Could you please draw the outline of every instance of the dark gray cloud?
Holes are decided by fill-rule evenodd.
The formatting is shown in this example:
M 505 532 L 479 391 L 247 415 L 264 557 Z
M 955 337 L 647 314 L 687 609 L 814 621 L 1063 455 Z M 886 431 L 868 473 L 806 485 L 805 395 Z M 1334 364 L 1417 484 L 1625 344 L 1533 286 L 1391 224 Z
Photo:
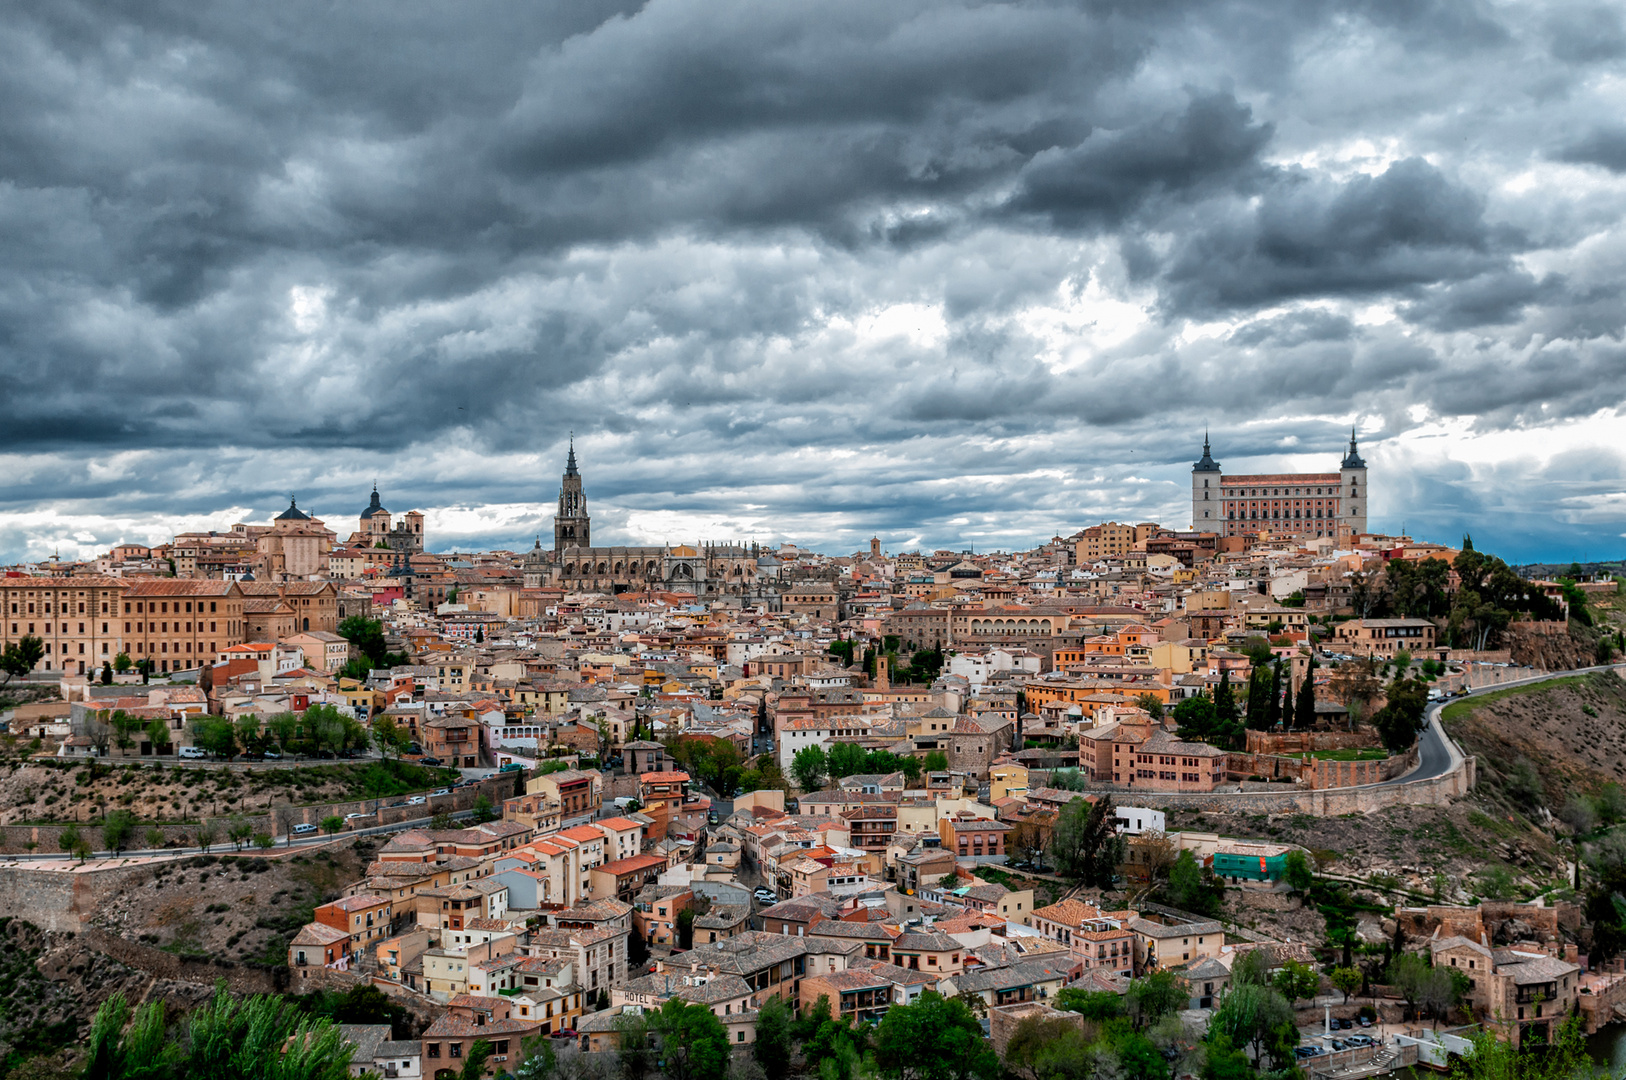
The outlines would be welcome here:
M 1180 498 L 1197 431 L 1213 426 L 1232 468 L 1318 463 L 1357 421 L 1395 484 L 1377 524 L 1416 520 L 1444 530 L 1487 510 L 1474 486 L 1488 474 L 1531 508 L 1505 544 L 1553 547 L 1570 531 L 1600 545 L 1626 528 L 1599 475 L 1562 494 L 1546 449 L 1572 430 L 1604 431 L 1626 395 L 1620 280 L 1625 269 L 1626 151 L 1615 98 L 1626 49 L 1620 13 L 1607 5 L 1378 0 L 956 3 L 850 0 L 810 7 L 737 0 L 439 5 L 393 2 L 117 6 L 68 2 L 15 4 L 0 27 L 0 434 L 0 556 L 271 514 L 289 489 L 347 519 L 376 474 L 399 506 L 422 505 L 448 541 L 517 543 L 546 527 L 566 432 L 578 431 L 605 537 L 743 533 L 842 546 L 877 530 L 925 544 L 1021 545 L 1101 516 L 1184 520 Z

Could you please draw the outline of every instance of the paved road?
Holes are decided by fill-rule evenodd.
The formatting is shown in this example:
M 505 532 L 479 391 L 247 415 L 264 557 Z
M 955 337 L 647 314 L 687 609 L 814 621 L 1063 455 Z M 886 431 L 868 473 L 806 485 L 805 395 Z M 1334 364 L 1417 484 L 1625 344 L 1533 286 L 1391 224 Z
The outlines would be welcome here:
M 432 822 L 432 816 L 360 829 L 348 829 L 333 835 L 318 833 L 301 836 L 287 835 L 272 848 L 263 850 L 250 846 L 237 852 L 229 839 L 213 844 L 208 854 L 244 854 L 248 855 L 271 854 L 288 849 L 312 846 L 353 837 L 389 834 L 427 826 Z M 201 847 L 128 850 L 116 854 L 111 851 L 92 852 L 91 859 L 120 861 L 142 858 L 166 858 L 206 854 Z M 0 856 L 0 865 L 34 862 L 73 862 L 73 857 L 60 852 Z M 474 816 L 471 809 L 450 814 L 453 819 L 466 819 Z
M 1419 737 L 1420 748 L 1418 764 L 1409 772 L 1374 786 L 1390 786 L 1435 778 L 1449 771 L 1463 756 L 1461 751 L 1445 732 L 1439 716 L 1445 707 L 1455 702 L 1512 687 L 1527 685 L 1599 671 L 1614 670 L 1624 665 L 1603 665 L 1548 673 L 1538 676 L 1485 686 L 1471 691 L 1467 695 L 1429 704 L 1425 710 L 1426 725 Z

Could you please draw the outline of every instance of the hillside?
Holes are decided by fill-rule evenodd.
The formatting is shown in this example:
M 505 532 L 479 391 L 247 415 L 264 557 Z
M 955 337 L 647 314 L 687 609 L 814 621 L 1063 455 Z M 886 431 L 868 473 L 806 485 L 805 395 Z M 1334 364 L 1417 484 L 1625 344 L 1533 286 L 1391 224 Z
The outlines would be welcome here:
M 1447 730 L 1466 752 L 1478 756 L 1480 772 L 1475 797 L 1521 814 L 1538 813 L 1543 806 L 1555 812 L 1573 792 L 1591 792 L 1610 782 L 1626 782 L 1626 680 L 1608 672 L 1556 680 L 1533 687 L 1511 689 L 1446 707 L 1443 718 Z

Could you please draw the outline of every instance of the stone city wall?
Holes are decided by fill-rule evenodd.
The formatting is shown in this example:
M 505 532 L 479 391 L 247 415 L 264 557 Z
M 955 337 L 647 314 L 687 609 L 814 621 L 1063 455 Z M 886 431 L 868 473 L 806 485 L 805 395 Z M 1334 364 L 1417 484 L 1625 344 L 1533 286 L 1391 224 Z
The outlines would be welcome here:
M 502 800 L 514 796 L 516 788 L 523 792 L 523 782 L 514 778 L 523 774 L 512 773 L 492 776 L 478 783 L 440 796 L 429 796 L 426 805 L 390 807 L 381 803 L 405 801 L 408 795 L 307 806 L 273 806 L 270 811 L 209 818 L 216 828 L 215 847 L 226 852 L 233 849 L 226 832 L 231 822 L 240 820 L 252 826 L 254 832 L 268 834 L 275 839 L 285 838 L 298 823 L 320 824 L 325 817 L 359 813 L 365 815 L 346 824 L 350 830 L 397 824 L 433 816 L 438 813 L 471 810 L 480 794 L 484 794 L 500 817 Z M 12 825 L 0 827 L 0 853 L 54 854 L 61 852 L 60 836 L 70 825 L 65 824 Z M 196 847 L 198 823 L 168 822 L 155 826 L 164 832 L 164 847 Z M 98 822 L 80 822 L 75 826 L 83 838 L 99 851 L 106 849 Z M 126 846 L 128 851 L 149 849 L 146 835 L 152 824 L 141 821 Z

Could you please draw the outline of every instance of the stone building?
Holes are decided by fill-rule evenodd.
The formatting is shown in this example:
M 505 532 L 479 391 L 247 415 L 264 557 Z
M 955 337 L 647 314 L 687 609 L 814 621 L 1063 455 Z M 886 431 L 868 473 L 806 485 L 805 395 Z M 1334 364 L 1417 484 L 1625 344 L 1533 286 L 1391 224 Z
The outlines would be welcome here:
M 1228 536 L 1268 533 L 1273 535 L 1311 538 L 1359 535 L 1366 532 L 1369 497 L 1366 463 L 1359 455 L 1354 431 L 1338 472 L 1303 474 L 1258 474 L 1226 476 L 1211 455 L 1209 440 L 1205 437 L 1202 457 L 1192 468 L 1192 529 Z
M 760 583 L 759 562 L 765 556 L 757 544 L 727 543 L 719 544 L 597 547 L 591 544 L 592 524 L 572 442 L 563 476 L 554 523 L 554 550 L 546 581 L 543 575 L 544 558 L 539 542 L 523 566 L 525 586 L 531 589 L 548 585 L 572 590 L 611 593 L 654 591 L 689 593 L 701 597 L 735 596 L 760 600 L 772 592 Z

